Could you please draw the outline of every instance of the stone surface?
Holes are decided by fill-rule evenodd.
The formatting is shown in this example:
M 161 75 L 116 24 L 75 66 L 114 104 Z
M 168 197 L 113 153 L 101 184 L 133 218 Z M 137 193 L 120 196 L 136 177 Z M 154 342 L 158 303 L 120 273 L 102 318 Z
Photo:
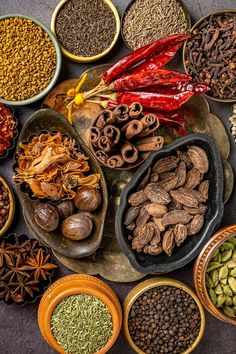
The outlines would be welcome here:
M 55 353 L 46 343 L 43 339 L 39 331 L 37 323 L 37 303 L 23 307 L 15 306 L 17 305 L 8 306 L 1 302 L 0 307 L 0 354 L 49 354 Z M 196 354 L 232 354 L 236 352 L 235 333 L 235 328 L 231 327 L 220 322 L 206 312 L 206 330 L 202 341 L 194 352 Z M 0 0 L 0 15 L 21 13 L 31 16 L 50 26 L 50 20 L 54 9 L 60 0 Z M 231 9 L 235 8 L 235 0 L 185 0 L 185 4 L 190 12 L 193 21 L 197 20 L 201 17 L 211 12 L 222 9 Z M 76 64 L 63 59 L 63 69 L 60 80 L 77 77 L 86 69 L 100 63 L 86 65 Z M 231 104 L 220 104 L 209 100 L 211 111 L 220 116 L 228 131 L 230 126 L 228 119 L 231 114 L 232 109 Z M 236 223 L 236 218 L 235 214 L 236 208 L 235 192 L 227 204 L 221 226 Z M 193 263 L 175 272 L 171 273 L 170 276 L 183 281 L 193 286 L 192 275 L 192 269 Z M 41 102 L 38 102 L 30 106 L 15 109 L 16 116 L 19 117 L 21 127 L 29 116 L 36 110 L 40 108 Z M 30 234 L 23 220 L 19 203 L 18 202 L 15 223 L 10 231 Z M 117 293 L 121 302 L 126 295 L 137 283 L 124 284 L 107 282 Z M 122 335 L 110 352 L 112 354 L 118 354 L 122 353 L 129 354 L 134 353 L 132 349 L 127 345 Z M 123 55 L 128 52 L 120 38 L 120 41 L 111 55 L 104 62 L 113 62 Z M 10 183 L 11 180 L 13 159 L 10 159 L 0 164 L 0 174 L 4 176 Z M 231 153 L 230 160 L 235 170 L 236 156 L 236 148 L 232 136 L 230 136 L 231 148 Z M 118 9 L 120 15 L 122 15 L 128 0 L 113 0 Z M 72 273 L 61 265 L 57 274 L 57 278 Z M 181 57 L 174 61 L 179 65 L 181 62 Z

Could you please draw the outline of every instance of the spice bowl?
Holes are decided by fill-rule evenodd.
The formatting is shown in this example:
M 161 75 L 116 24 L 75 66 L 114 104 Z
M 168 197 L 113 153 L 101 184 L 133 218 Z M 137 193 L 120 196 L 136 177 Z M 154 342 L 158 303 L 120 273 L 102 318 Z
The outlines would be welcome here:
M 92 276 L 80 274 L 82 275 L 70 275 L 62 278 L 53 283 L 43 296 L 39 305 L 38 312 L 38 322 L 40 330 L 44 338 L 48 343 L 54 349 L 59 353 L 65 353 L 63 349 L 59 345 L 53 335 L 51 328 L 51 317 L 57 305 L 65 298 L 73 295 L 86 294 L 96 297 L 104 303 L 109 310 L 112 320 L 113 331 L 111 336 L 103 348 L 97 351 L 96 354 L 104 354 L 112 347 L 120 332 L 122 324 L 122 311 L 121 306 L 117 297 L 111 288 L 102 281 Z
M 236 317 L 232 318 L 227 316 L 214 305 L 208 293 L 206 281 L 206 273 L 208 265 L 211 260 L 214 253 L 221 247 L 223 243 L 231 238 L 236 237 L 236 225 L 232 225 L 223 228 L 216 232 L 206 244 L 199 255 L 195 262 L 193 271 L 193 275 L 195 287 L 198 296 L 201 302 L 206 309 L 215 317 L 221 321 L 231 325 L 236 326 Z
M 198 334 L 191 345 L 184 351 L 180 354 L 187 354 L 192 352 L 197 346 L 201 340 L 203 336 L 205 327 L 205 317 L 204 310 L 198 298 L 194 292 L 189 286 L 184 283 L 174 279 L 170 278 L 162 277 L 145 280 L 133 288 L 128 294 L 125 299 L 123 304 L 124 318 L 123 322 L 124 332 L 126 338 L 129 344 L 136 353 L 141 354 L 145 354 L 135 343 L 131 336 L 129 328 L 129 317 L 132 311 L 132 307 L 139 298 L 141 296 L 148 291 L 160 287 L 172 287 L 181 290 L 189 295 L 195 302 L 199 311 L 200 315 L 200 323 L 199 330 Z
M 5 223 L 1 229 L 0 227 L 0 237 L 4 235 L 10 227 L 13 221 L 15 212 L 15 199 L 13 191 L 11 188 L 2 176 L 0 176 L 0 184 L 2 184 L 7 190 L 9 194 L 9 203 L 10 207 L 8 217 Z
M 109 8 L 109 9 L 114 17 L 115 23 L 115 32 L 114 37 L 108 48 L 107 48 L 100 53 L 95 55 L 89 56 L 84 56 L 76 55 L 72 53 L 66 49 L 60 43 L 61 50 L 64 56 L 70 60 L 75 62 L 82 63 L 87 63 L 94 62 L 102 58 L 108 54 L 114 47 L 118 40 L 120 32 L 120 19 L 119 14 L 116 8 L 112 2 L 111 0 L 103 0 L 103 1 Z M 70 0 L 62 0 L 57 6 L 54 11 L 51 20 L 51 29 L 54 34 L 57 38 L 58 40 L 58 36 L 56 28 L 56 24 L 58 15 L 61 10 Z M 86 47 L 86 42 L 85 45 Z

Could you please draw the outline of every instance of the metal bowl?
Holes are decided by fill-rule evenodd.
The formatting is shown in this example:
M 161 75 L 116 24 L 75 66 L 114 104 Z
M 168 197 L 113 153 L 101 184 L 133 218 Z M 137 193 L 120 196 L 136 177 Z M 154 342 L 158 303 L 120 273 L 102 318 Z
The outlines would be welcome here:
M 203 17 L 198 21 L 195 24 L 191 29 L 190 32 L 191 33 L 198 27 L 208 18 L 212 15 L 216 16 L 219 15 L 227 13 L 235 13 L 236 15 L 236 10 L 221 10 L 209 14 Z M 227 98 L 223 99 L 214 97 L 209 94 L 205 93 L 204 95 L 209 98 L 215 101 L 225 103 L 229 103 L 236 102 L 236 98 L 232 99 L 233 98 Z M 183 60 L 183 64 L 185 72 L 189 75 L 185 63 L 185 59 L 186 47 L 188 40 L 187 40 L 184 45 L 183 48 L 183 57 L 182 55 Z

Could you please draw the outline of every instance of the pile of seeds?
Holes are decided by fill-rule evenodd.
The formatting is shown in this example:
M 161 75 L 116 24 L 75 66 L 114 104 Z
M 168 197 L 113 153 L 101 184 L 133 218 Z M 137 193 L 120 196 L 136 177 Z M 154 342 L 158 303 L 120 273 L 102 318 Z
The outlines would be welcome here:
M 160 354 L 169 353 L 177 354 L 183 352 L 193 344 L 199 333 L 201 321 L 199 309 L 195 301 L 189 294 L 182 290 L 171 286 L 159 286 L 144 293 L 138 298 L 131 308 L 128 321 L 129 332 L 134 343 L 144 352 L 148 354 L 152 354 L 156 353 Z
M 128 203 L 132 205 L 127 211 L 125 215 L 124 222 L 127 230 L 128 238 L 131 242 L 131 246 L 135 251 L 144 253 L 155 256 L 160 254 L 164 251 L 168 256 L 171 256 L 175 246 L 180 246 L 187 238 L 198 234 L 204 224 L 204 215 L 208 207 L 204 203 L 208 200 L 209 180 L 205 179 L 204 175 L 208 172 L 209 166 L 209 162 L 206 152 L 198 146 L 192 145 L 185 151 L 177 151 L 176 155 L 170 155 L 159 160 L 150 168 L 138 187 L 136 192 L 132 193 L 128 199 Z
M 51 80 L 55 70 L 56 62 L 56 53 L 55 48 L 48 34 L 40 27 L 30 20 L 22 18 L 15 17 L 0 21 L 0 50 L 1 54 L 0 69 L 0 97 L 11 101 L 20 100 L 24 100 L 34 96 L 44 90 Z
M 9 190 L 5 187 L 1 181 L 0 182 L 0 230 L 2 229 L 6 222 L 9 216 L 10 207 Z
M 112 322 L 112 318 L 108 308 L 101 300 L 94 296 L 86 294 L 80 294 L 78 295 L 74 295 L 63 299 L 56 307 L 52 315 L 51 322 L 52 332 L 59 345 L 64 349 L 65 353 L 82 354 L 95 353 L 105 346 L 112 334 L 113 325 Z
M 206 280 L 206 284 L 208 289 L 209 295 L 213 304 L 221 310 L 226 316 L 231 317 L 236 317 L 236 238 L 231 238 L 222 244 L 222 246 L 214 253 L 212 258 L 208 265 L 207 269 Z
M 177 33 L 185 33 L 188 29 L 188 22 L 184 11 L 179 2 L 175 0 L 135 0 L 128 9 L 124 16 L 123 23 L 123 35 L 129 47 L 134 50 L 165 36 Z
M 110 47 L 116 33 L 116 21 L 113 13 L 108 5 L 102 0 L 72 0 L 66 2 L 59 12 L 56 19 L 56 33 L 59 41 L 63 48 L 75 55 L 85 57 L 89 57 L 97 55 L 103 52 Z
M 229 98 L 231 99 L 236 98 L 236 43 L 235 39 L 236 33 L 236 14 L 230 13 L 216 16 L 212 15 L 197 27 L 193 32 L 193 36 L 187 43 L 185 57 L 185 64 L 188 72 L 196 82 L 207 84 L 211 89 L 211 94 L 213 97 L 222 99 Z

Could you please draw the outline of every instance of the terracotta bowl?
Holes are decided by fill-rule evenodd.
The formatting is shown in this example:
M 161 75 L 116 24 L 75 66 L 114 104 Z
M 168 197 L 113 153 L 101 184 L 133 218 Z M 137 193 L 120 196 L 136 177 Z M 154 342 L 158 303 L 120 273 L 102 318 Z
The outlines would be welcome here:
M 103 354 L 109 351 L 109 350 L 114 344 L 120 332 L 122 324 L 122 308 L 116 295 L 110 287 L 100 280 L 91 276 L 81 274 L 83 275 L 71 275 L 64 277 L 53 283 L 49 289 L 45 293 L 40 302 L 38 310 L 38 322 L 40 330 L 44 338 L 51 347 L 59 353 L 64 354 L 64 350 L 59 345 L 55 339 L 51 330 L 51 316 L 56 306 L 66 297 L 77 294 L 89 294 L 97 297 L 107 306 L 112 316 L 113 328 L 113 334 L 103 348 L 96 352 L 96 354 Z
M 236 319 L 225 316 L 212 302 L 208 294 L 206 283 L 206 271 L 208 264 L 211 259 L 213 254 L 224 242 L 233 237 L 236 237 L 236 225 L 232 225 L 221 229 L 214 234 L 204 247 L 195 262 L 194 266 L 193 275 L 195 287 L 197 294 L 205 308 L 215 317 L 223 322 L 236 326 Z

